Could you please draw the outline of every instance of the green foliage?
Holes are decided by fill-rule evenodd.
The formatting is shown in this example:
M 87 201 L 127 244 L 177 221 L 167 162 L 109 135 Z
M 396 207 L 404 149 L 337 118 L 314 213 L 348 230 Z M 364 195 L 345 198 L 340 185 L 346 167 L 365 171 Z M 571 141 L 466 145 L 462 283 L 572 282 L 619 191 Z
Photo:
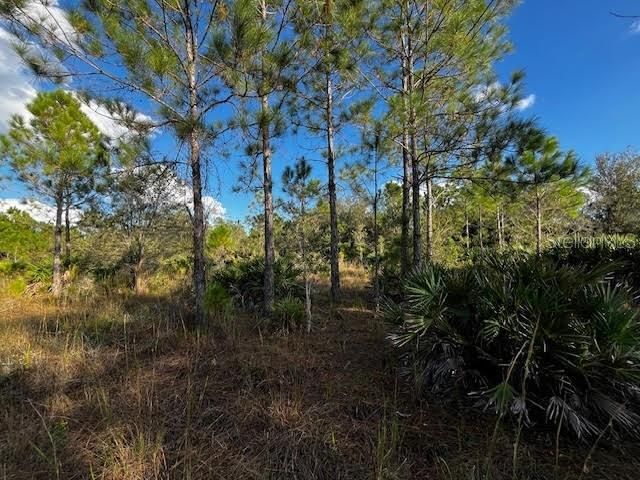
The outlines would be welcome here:
M 184 253 L 178 253 L 167 258 L 163 259 L 161 263 L 160 268 L 162 272 L 167 273 L 173 274 L 178 273 L 183 274 L 189 271 L 190 267 L 190 258 Z
M 403 471 L 403 466 L 399 461 L 401 454 L 401 449 L 403 433 L 397 414 L 389 415 L 386 411 L 379 422 L 377 436 L 375 444 L 375 453 L 374 458 L 375 474 L 374 479 L 379 480 L 405 478 L 407 473 Z
M 527 132 L 521 146 L 522 151 L 515 157 L 511 159 L 511 164 L 519 173 L 521 180 L 529 182 L 535 187 L 547 183 L 570 177 L 578 178 L 584 173 L 580 171 L 575 151 L 561 152 L 557 138 L 545 136 L 544 132 L 534 129 L 530 132 Z
M 226 314 L 232 306 L 232 299 L 226 288 L 218 282 L 212 282 L 207 287 L 204 300 L 205 308 L 208 313 L 216 315 Z
M 277 328 L 287 333 L 293 331 L 301 329 L 305 320 L 305 311 L 303 302 L 300 299 L 291 297 L 286 297 L 275 301 L 272 314 L 272 320 Z
M 283 191 L 291 198 L 283 204 L 285 209 L 290 216 L 289 223 L 292 227 L 294 235 L 289 232 L 289 236 L 294 237 L 297 244 L 294 250 L 296 254 L 296 263 L 301 267 L 305 281 L 308 280 L 308 273 L 318 269 L 319 260 L 311 247 L 314 227 L 317 223 L 313 210 L 314 205 L 320 194 L 320 181 L 311 178 L 312 167 L 303 157 L 292 166 L 286 166 L 282 175 Z
M 0 275 L 5 275 L 7 276 L 22 272 L 27 268 L 27 264 L 21 261 L 7 260 L 0 260 Z
M 33 286 L 45 290 L 49 289 L 51 285 L 52 268 L 51 263 L 47 260 L 36 263 L 27 263 L 20 261 L 4 260 L 0 260 L 0 276 L 6 276 L 6 288 L 8 293 L 12 296 L 19 296 L 23 294 Z
M 550 259 L 518 255 L 506 256 L 492 255 L 468 268 L 452 269 L 430 265 L 412 274 L 404 285 L 404 303 L 388 305 L 387 319 L 396 326 L 389 337 L 395 347 L 401 351 L 406 361 L 406 372 L 415 375 L 416 382 L 437 393 L 461 392 L 477 397 L 482 407 L 495 409 L 498 415 L 514 415 L 528 426 L 553 425 L 581 437 L 597 436 L 611 423 L 614 432 L 636 435 L 640 417 L 637 405 L 640 382 L 640 324 L 630 291 L 624 285 L 605 282 L 610 268 L 569 266 Z
M 62 90 L 39 92 L 26 107 L 31 115 L 28 121 L 16 114 L 11 119 L 8 133 L 0 137 L 0 158 L 4 159 L 19 179 L 40 195 L 48 199 L 54 204 L 56 215 L 55 220 L 53 257 L 53 295 L 60 296 L 62 287 L 61 264 L 62 222 L 63 210 L 79 198 L 84 199 L 97 189 L 96 182 L 102 177 L 101 172 L 106 168 L 108 158 L 103 137 L 96 126 L 83 112 L 80 103 L 74 95 Z
M 610 265 L 612 277 L 610 281 L 629 284 L 635 291 L 640 290 L 640 238 L 633 236 L 611 235 L 588 236 L 575 236 L 556 239 L 550 247 L 543 254 L 565 265 L 576 266 L 595 267 L 603 263 Z
M 383 262 L 380 281 L 381 294 L 389 300 L 398 301 L 402 300 L 403 282 L 400 273 L 399 263 L 395 262 Z
M 39 223 L 34 220 L 26 213 L 15 210 L 9 210 L 8 212 L 0 215 L 0 258 L 5 257 L 9 259 L 13 259 L 15 263 L 23 263 L 29 261 L 34 261 L 48 257 L 50 254 L 50 246 L 52 233 L 51 229 L 48 225 Z
M 52 271 L 52 265 L 48 262 L 42 262 L 44 263 L 30 264 L 25 273 L 25 275 L 30 285 L 31 284 L 37 284 L 44 287 L 47 287 L 51 285 Z
M 232 296 L 239 307 L 251 311 L 258 309 L 263 305 L 264 291 L 264 259 L 257 258 L 237 262 L 221 269 L 213 274 L 212 280 L 225 288 Z M 299 280 L 301 272 L 289 261 L 284 258 L 278 258 L 274 265 L 275 289 L 276 298 L 283 298 L 287 297 L 300 298 L 304 295 L 304 289 Z
M 95 210 L 83 220 L 83 227 L 89 231 L 80 245 L 84 266 L 101 270 L 120 271 L 129 275 L 129 286 L 138 289 L 143 288 L 143 279 L 159 271 L 179 255 L 186 255 L 188 248 L 185 232 L 189 230 L 189 220 L 183 204 L 172 195 L 167 194 L 181 185 L 175 171 L 169 166 L 161 164 L 146 164 L 151 161 L 149 152 L 141 151 L 134 157 L 135 164 L 121 170 L 111 185 L 111 203 L 105 211 Z
M 594 178 L 590 186 L 593 193 L 593 200 L 589 208 L 589 212 L 593 218 L 598 229 L 606 233 L 632 233 L 636 234 L 640 232 L 640 217 L 638 213 L 640 209 L 640 156 L 631 150 L 616 154 L 606 154 L 596 157 Z
M 221 222 L 209 229 L 206 243 L 207 251 L 213 258 L 216 263 L 232 260 L 242 253 L 246 248 L 245 242 L 246 238 L 245 232 L 242 226 L 236 223 L 230 222 Z
M 61 90 L 41 92 L 27 107 L 32 117 L 28 122 L 20 116 L 12 117 L 8 134 L 0 138 L 1 152 L 20 179 L 40 193 L 53 199 L 67 194 L 72 190 L 75 181 L 84 177 L 92 177 L 99 165 L 104 163 L 105 155 L 102 136 L 93 122 L 82 112 L 80 103 L 73 95 Z
M 20 276 L 14 278 L 9 281 L 7 287 L 7 291 L 10 296 L 17 297 L 25 293 L 28 286 L 28 284 L 25 278 Z

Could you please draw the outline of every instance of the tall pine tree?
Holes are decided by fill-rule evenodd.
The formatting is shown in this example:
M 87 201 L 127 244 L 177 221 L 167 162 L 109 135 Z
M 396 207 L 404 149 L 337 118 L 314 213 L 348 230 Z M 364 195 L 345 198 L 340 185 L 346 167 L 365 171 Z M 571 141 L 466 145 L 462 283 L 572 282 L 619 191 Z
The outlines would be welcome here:
M 215 26 L 226 13 L 224 2 L 203 2 L 196 0 L 138 0 L 127 2 L 115 2 L 108 0 L 74 1 L 52 8 L 46 0 L 27 2 L 20 0 L 6 0 L 1 12 L 12 32 L 21 42 L 18 48 L 25 62 L 38 74 L 58 81 L 73 78 L 76 88 L 84 89 L 97 95 L 105 91 L 118 91 L 130 105 L 150 104 L 153 108 L 149 113 L 158 119 L 154 124 L 170 128 L 179 144 L 186 146 L 188 167 L 193 195 L 192 223 L 194 312 L 196 325 L 204 322 L 205 263 L 204 250 L 205 222 L 203 192 L 206 177 L 204 156 L 220 132 L 215 115 L 216 109 L 231 98 L 221 87 L 218 66 L 208 54 L 217 38 L 213 34 Z

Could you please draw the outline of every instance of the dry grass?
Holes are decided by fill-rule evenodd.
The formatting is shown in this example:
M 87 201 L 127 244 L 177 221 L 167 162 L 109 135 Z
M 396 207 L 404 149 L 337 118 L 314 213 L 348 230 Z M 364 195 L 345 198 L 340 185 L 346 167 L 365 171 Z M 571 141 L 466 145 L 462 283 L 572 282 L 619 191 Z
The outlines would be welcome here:
M 366 278 L 360 271 L 345 270 L 348 300 L 333 319 L 318 319 L 313 335 L 274 336 L 258 331 L 252 318 L 238 315 L 233 338 L 226 337 L 218 328 L 203 334 L 184 328 L 185 307 L 167 298 L 92 298 L 58 307 L 42 299 L 7 300 L 0 303 L 0 478 L 5 479 L 341 479 L 483 479 L 485 454 L 493 425 L 491 417 L 481 417 L 458 406 L 412 401 L 395 375 L 395 365 L 384 343 L 383 330 L 368 309 L 361 289 Z M 547 434 L 528 437 L 521 453 L 521 478 L 637 478 L 638 449 L 633 445 L 615 449 L 604 445 L 581 474 L 589 446 L 564 446 L 557 470 L 553 443 Z M 511 479 L 511 435 L 507 428 L 499 436 L 489 478 Z

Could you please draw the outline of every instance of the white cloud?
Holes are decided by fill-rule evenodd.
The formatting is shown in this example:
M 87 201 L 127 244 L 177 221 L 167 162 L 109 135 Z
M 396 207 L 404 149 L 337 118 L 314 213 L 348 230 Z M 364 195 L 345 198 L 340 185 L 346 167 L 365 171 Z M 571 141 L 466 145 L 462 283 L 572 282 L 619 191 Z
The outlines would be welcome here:
M 187 208 L 189 212 L 193 213 L 193 189 L 172 170 L 168 170 L 158 177 L 157 183 L 152 180 L 145 185 L 145 201 L 150 202 L 154 202 L 161 206 L 165 207 L 178 206 Z M 220 201 L 212 196 L 204 195 L 202 199 L 205 212 L 205 220 L 209 225 L 225 218 L 226 210 Z M 132 168 L 134 174 L 143 174 L 147 168 L 156 168 L 153 166 L 137 166 Z M 125 173 L 125 169 L 121 167 L 117 167 L 112 170 L 112 174 Z M 107 198 L 108 202 L 112 200 Z
M 22 60 L 13 49 L 14 36 L 0 28 L 0 134 L 8 130 L 9 122 L 12 115 L 20 115 L 28 119 L 30 114 L 25 106 L 36 97 L 37 93 L 35 86 L 36 80 L 24 65 Z M 103 134 L 115 140 L 125 138 L 129 129 L 120 122 L 116 115 L 110 113 L 106 107 L 93 100 L 87 102 L 77 98 L 81 103 L 81 109 L 87 115 Z M 145 115 L 138 114 L 135 119 L 142 122 L 152 120 Z
M 0 28 L 0 134 L 7 131 L 9 121 L 12 115 L 18 114 L 27 118 L 30 115 L 25 106 L 38 95 L 35 86 L 36 79 L 13 48 L 16 38 L 6 30 Z M 65 11 L 59 7 L 59 0 L 31 0 L 24 9 L 23 17 L 28 21 L 37 21 L 52 33 L 49 36 L 50 43 L 61 43 L 73 46 L 77 36 L 73 28 L 67 19 Z M 83 112 L 88 116 L 103 134 L 114 140 L 126 139 L 130 129 L 124 125 L 118 115 L 109 111 L 106 106 L 94 100 L 86 101 L 76 96 L 81 103 Z M 152 119 L 145 115 L 139 113 L 135 115 L 135 122 L 151 123 Z M 43 52 L 35 46 L 31 46 L 34 57 L 40 58 Z M 55 63 L 56 68 L 62 72 L 65 68 L 55 60 L 46 60 Z
M 53 44 L 62 44 L 73 47 L 77 47 L 76 42 L 78 37 L 75 30 L 68 20 L 66 13 L 59 5 L 58 0 L 29 0 L 17 16 L 20 20 L 26 24 L 37 24 L 47 35 L 47 41 Z
M 499 91 L 503 86 L 500 82 L 497 81 L 487 85 L 478 85 L 474 90 L 472 94 L 475 101 L 481 103 L 486 101 L 491 102 L 497 102 L 498 100 L 493 97 L 495 93 Z M 518 111 L 523 111 L 533 106 L 537 97 L 533 94 L 531 94 L 518 101 L 515 107 Z
M 631 34 L 640 34 L 640 19 L 636 20 L 635 20 L 631 23 L 630 28 L 629 30 Z
M 130 136 L 132 132 L 130 128 L 123 122 L 123 118 L 116 113 L 111 112 L 106 106 L 94 100 L 86 101 L 78 97 L 81 104 L 81 110 L 96 126 L 102 133 L 114 141 L 125 140 Z M 152 118 L 146 115 L 139 113 L 135 113 L 135 123 L 145 124 L 152 124 Z M 122 105 L 123 110 L 126 107 Z
M 193 212 L 193 192 L 192 188 L 182 181 L 177 179 L 168 186 L 166 194 L 168 201 L 186 206 L 190 212 Z M 226 214 L 226 210 L 220 201 L 211 196 L 205 195 L 202 197 L 205 213 L 205 219 L 208 224 L 212 224 L 224 218 Z
M 104 106 L 98 104 L 94 101 L 90 101 L 89 103 L 81 102 L 81 110 L 96 126 L 103 134 L 113 139 L 119 139 L 123 137 L 128 133 L 128 129 L 119 123 L 118 120 L 111 115 Z
M 0 199 L 0 213 L 5 213 L 12 208 L 27 213 L 36 221 L 51 224 L 55 224 L 56 211 L 54 207 L 34 199 L 24 199 L 9 198 L 5 199 Z M 169 182 L 165 185 L 165 191 L 160 195 L 164 198 L 157 200 L 167 205 L 171 204 L 185 206 L 191 213 L 193 210 L 193 191 L 187 184 L 177 177 L 173 176 Z M 213 197 L 205 194 L 202 198 L 205 212 L 205 221 L 209 224 L 213 224 L 217 221 L 224 219 L 226 214 L 226 210 L 220 201 Z M 75 225 L 81 220 L 83 213 L 82 209 L 72 208 L 70 211 L 70 224 Z M 150 197 L 157 198 L 155 191 L 149 193 Z M 106 200 L 111 201 L 107 196 Z
M 519 111 L 523 111 L 531 107 L 535 104 L 536 98 L 535 94 L 531 94 L 523 98 L 518 102 L 516 107 Z
M 479 85 L 475 87 L 473 93 L 473 97 L 476 102 L 480 103 L 488 99 L 495 91 L 499 90 L 502 86 L 501 82 L 496 81 L 488 85 Z
M 55 208 L 37 200 L 29 199 L 19 200 L 21 199 L 0 199 L 0 213 L 4 213 L 11 209 L 15 209 L 27 213 L 36 221 L 51 224 L 55 224 L 56 213 Z M 78 209 L 70 209 L 70 222 L 73 226 L 78 223 L 82 216 L 82 211 Z
M 32 77 L 27 71 L 18 55 L 13 50 L 12 43 L 13 39 L 10 33 L 0 29 L 0 133 L 6 132 L 8 128 L 8 123 L 11 116 L 15 114 L 24 115 L 28 113 L 26 109 L 26 104 L 36 96 L 37 92 L 33 85 L 34 81 Z
M 203 198 L 203 202 L 207 221 L 210 224 L 214 223 L 215 221 L 224 219 L 226 214 L 226 210 L 220 201 L 211 196 L 206 196 L 206 194 Z

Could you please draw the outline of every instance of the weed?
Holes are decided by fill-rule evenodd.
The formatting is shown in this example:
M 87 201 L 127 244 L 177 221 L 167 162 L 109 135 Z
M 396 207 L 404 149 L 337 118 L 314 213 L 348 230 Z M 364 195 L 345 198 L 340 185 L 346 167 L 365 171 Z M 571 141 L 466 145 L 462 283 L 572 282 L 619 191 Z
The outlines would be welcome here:
M 375 445 L 374 470 L 374 478 L 377 480 L 392 480 L 404 478 L 403 474 L 406 473 L 406 466 L 402 460 L 401 454 L 402 436 L 400 424 L 396 415 L 385 414 L 378 424 L 377 436 Z

